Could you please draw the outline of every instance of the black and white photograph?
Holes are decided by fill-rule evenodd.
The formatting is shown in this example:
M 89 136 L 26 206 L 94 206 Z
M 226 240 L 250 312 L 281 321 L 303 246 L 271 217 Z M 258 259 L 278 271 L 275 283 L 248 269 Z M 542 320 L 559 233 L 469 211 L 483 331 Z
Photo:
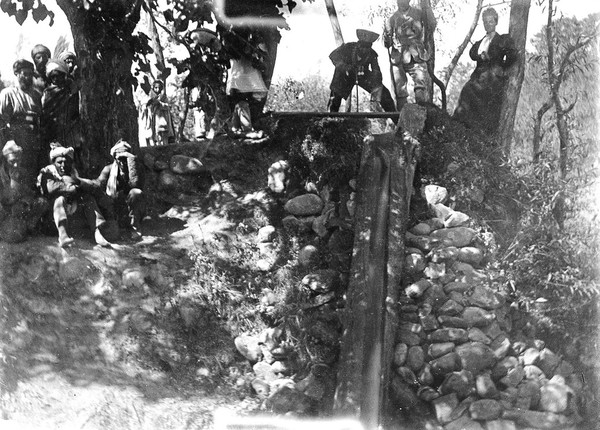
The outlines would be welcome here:
M 0 430 L 595 430 L 600 428 L 600 8 L 598 0 L 0 0 Z

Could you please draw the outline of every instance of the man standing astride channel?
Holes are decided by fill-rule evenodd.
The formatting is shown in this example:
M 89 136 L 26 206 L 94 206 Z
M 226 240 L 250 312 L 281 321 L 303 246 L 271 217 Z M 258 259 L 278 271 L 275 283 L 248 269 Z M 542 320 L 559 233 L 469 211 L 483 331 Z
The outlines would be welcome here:
M 386 22 L 383 38 L 385 47 L 391 49 L 390 58 L 395 88 L 397 110 L 400 111 L 408 99 L 407 82 L 407 74 L 411 76 L 414 86 L 415 99 L 417 103 L 427 101 L 426 87 L 427 71 L 427 62 L 430 56 L 424 45 L 424 31 L 426 26 L 432 30 L 436 27 L 436 20 L 430 10 L 425 12 L 410 6 L 410 0 L 397 0 L 398 9 Z
M 378 34 L 367 30 L 360 29 L 356 30 L 358 42 L 345 43 L 334 50 L 329 56 L 335 67 L 334 75 L 330 86 L 331 92 L 328 109 L 332 112 L 338 112 L 342 99 L 348 99 L 355 84 L 368 91 L 371 95 L 371 110 L 376 111 L 385 111 L 390 112 L 395 110 L 394 102 L 389 91 L 382 83 L 382 74 L 378 63 L 377 54 L 372 48 L 372 44 L 379 36 Z
M 126 207 L 127 211 L 129 226 L 132 229 L 131 234 L 132 239 L 138 239 L 142 237 L 141 228 L 141 223 L 145 213 L 145 205 L 144 196 L 141 188 L 143 188 L 143 166 L 140 165 L 137 157 L 131 153 L 131 147 L 127 142 L 120 140 L 111 148 L 110 153 L 114 160 L 112 164 L 105 166 L 95 182 L 106 192 L 107 196 L 113 200 L 117 216 L 121 219 L 120 210 L 122 207 Z
M 18 80 L 18 87 L 12 87 L 6 88 L 0 92 L 0 143 L 4 144 L 6 142 L 12 140 L 22 149 L 21 161 L 22 171 L 21 182 L 28 188 L 35 189 L 36 178 L 39 168 L 41 159 L 40 133 L 41 99 L 40 95 L 33 87 L 34 66 L 31 62 L 22 59 L 16 61 L 13 66 L 13 70 Z
M 34 82 L 34 88 L 42 95 L 44 88 L 50 83 L 46 74 L 46 66 L 51 56 L 50 50 L 45 45 L 39 44 L 35 45 L 31 52 L 31 56 L 33 61 L 35 65 Z

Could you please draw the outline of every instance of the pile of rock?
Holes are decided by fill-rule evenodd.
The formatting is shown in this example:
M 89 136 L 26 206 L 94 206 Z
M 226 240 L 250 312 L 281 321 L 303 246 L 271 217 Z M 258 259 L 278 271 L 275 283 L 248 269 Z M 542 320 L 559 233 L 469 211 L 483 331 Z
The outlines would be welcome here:
M 335 388 L 335 373 L 333 367 L 338 359 L 341 326 L 336 310 L 342 305 L 342 293 L 347 286 L 353 243 L 352 217 L 353 205 L 353 192 L 347 193 L 340 205 L 332 202 L 330 190 L 326 189 L 317 194 L 316 187 L 310 185 L 306 186 L 310 191 L 289 199 L 284 206 L 285 214 L 281 225 L 288 233 L 300 235 L 305 245 L 300 248 L 298 254 L 298 265 L 306 271 L 299 287 L 306 291 L 303 307 L 304 328 L 307 335 L 309 363 L 297 363 L 298 354 L 289 348 L 284 335 L 279 328 L 271 328 L 256 336 L 242 335 L 235 339 L 236 349 L 253 364 L 254 378 L 251 383 L 254 392 L 264 399 L 266 408 L 279 413 L 292 412 L 301 415 L 310 412 L 315 413 L 330 408 Z M 275 226 L 267 225 L 258 230 L 256 241 L 263 258 L 256 265 L 261 270 L 271 270 L 273 266 L 273 242 L 278 235 Z M 276 194 L 285 190 L 285 162 L 276 162 L 269 171 L 269 186 Z M 267 309 L 276 304 L 277 299 L 272 291 L 265 290 L 261 304 Z M 307 375 L 302 369 L 310 369 Z M 324 258 L 325 254 L 327 263 L 325 269 Z M 354 180 L 349 187 L 355 186 Z
M 187 193 L 200 187 L 199 179 L 202 180 L 206 178 L 209 172 L 209 168 L 199 159 L 204 155 L 201 147 L 189 145 L 181 145 L 179 146 L 173 146 L 144 148 L 142 152 L 143 162 L 147 170 L 147 185 L 158 191 L 175 195 L 182 193 Z
M 466 226 L 470 217 L 444 205 L 447 194 L 444 188 L 429 186 L 424 193 L 434 217 L 413 226 L 406 234 L 405 279 L 409 280 L 400 298 L 400 320 L 393 364 L 395 371 L 392 390 L 398 407 L 411 411 L 433 411 L 438 424 L 447 430 L 471 429 L 564 428 L 576 425 L 580 419 L 575 406 L 575 394 L 581 387 L 572 365 L 544 347 L 544 343 L 520 332 L 511 338 L 513 327 L 510 309 L 501 293 L 492 288 L 488 275 L 481 269 L 487 252 L 474 230 Z

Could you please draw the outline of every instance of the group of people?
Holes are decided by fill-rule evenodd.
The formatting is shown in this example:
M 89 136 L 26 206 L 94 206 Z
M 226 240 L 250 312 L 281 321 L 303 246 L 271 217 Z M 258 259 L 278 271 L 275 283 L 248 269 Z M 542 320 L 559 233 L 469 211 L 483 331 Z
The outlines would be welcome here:
M 69 225 L 76 213 L 82 213 L 90 228 L 95 242 L 103 246 L 111 245 L 102 229 L 112 222 L 118 232 L 119 213 L 128 215 L 126 222 L 133 238 L 141 238 L 141 223 L 145 210 L 142 188 L 143 170 L 137 164 L 137 157 L 133 155 L 129 143 L 118 141 L 109 152 L 114 161 L 103 169 L 96 179 L 87 179 L 80 176 L 77 167 L 81 162 L 82 129 L 79 114 L 79 95 L 77 57 L 71 52 L 64 52 L 52 59 L 49 48 L 37 44 L 31 52 L 32 62 L 22 58 L 14 62 L 13 69 L 18 84 L 0 91 L 0 141 L 2 145 L 2 156 L 0 163 L 0 239 L 11 242 L 21 241 L 51 218 L 58 235 L 59 246 L 66 247 L 74 242 Z
M 208 56 L 216 58 L 221 54 L 229 60 L 225 91 L 231 117 L 229 132 L 234 136 L 257 140 L 264 136 L 263 131 L 255 128 L 255 123 L 264 105 L 268 92 L 264 73 L 268 56 L 267 48 L 257 32 L 247 29 L 223 30 L 222 42 L 218 37 L 217 33 L 206 29 L 198 29 L 190 33 L 191 48 L 197 51 L 196 54 L 205 61 Z M 183 81 L 183 86 L 190 89 L 190 100 L 194 121 L 194 134 L 196 139 L 212 139 L 219 130 L 217 88 L 222 82 L 207 82 L 208 76 L 199 77 L 197 73 L 192 73 Z M 174 140 L 174 132 L 169 105 L 165 92 L 164 80 L 155 80 L 153 84 L 149 99 L 143 106 L 141 117 L 141 124 L 146 146 L 163 145 Z M 201 69 L 206 68 L 207 62 L 199 61 L 195 66 Z
M 407 86 L 409 75 L 413 82 L 415 102 L 421 103 L 429 101 L 427 92 L 428 64 L 431 54 L 425 46 L 425 30 L 433 32 L 437 23 L 430 10 L 423 11 L 410 5 L 410 0 L 397 0 L 398 10 L 386 20 L 383 36 L 383 43 L 388 51 L 393 85 L 396 102 L 392 99 L 390 91 L 384 85 L 376 51 L 372 48 L 372 44 L 380 37 L 378 33 L 362 29 L 357 30 L 357 41 L 342 44 L 329 55 L 335 69 L 330 88 L 329 110 L 333 112 L 339 111 L 342 100 L 350 98 L 352 89 L 357 85 L 370 93 L 371 109 L 375 111 L 400 111 L 407 102 L 408 96 Z M 492 7 L 483 11 L 482 18 L 486 34 L 483 39 L 475 43 L 470 50 L 470 56 L 477 65 L 469 80 L 462 89 L 454 117 L 468 126 L 492 133 L 497 129 L 501 106 L 501 96 L 505 86 L 507 71 L 517 60 L 517 51 L 513 40 L 509 34 L 499 35 L 495 30 L 498 23 L 498 14 Z

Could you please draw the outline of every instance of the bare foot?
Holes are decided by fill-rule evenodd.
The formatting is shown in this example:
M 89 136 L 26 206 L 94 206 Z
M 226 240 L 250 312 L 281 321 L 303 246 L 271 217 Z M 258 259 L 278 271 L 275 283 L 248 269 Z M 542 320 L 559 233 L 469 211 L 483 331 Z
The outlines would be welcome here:
M 110 242 L 107 241 L 102 234 L 99 229 L 96 229 L 94 234 L 94 238 L 96 243 L 97 244 L 104 247 L 109 247 L 111 246 Z
M 58 243 L 59 241 L 59 245 L 61 248 L 65 248 L 68 247 L 74 243 L 74 239 L 68 236 L 64 236 L 60 237 L 59 235 Z

